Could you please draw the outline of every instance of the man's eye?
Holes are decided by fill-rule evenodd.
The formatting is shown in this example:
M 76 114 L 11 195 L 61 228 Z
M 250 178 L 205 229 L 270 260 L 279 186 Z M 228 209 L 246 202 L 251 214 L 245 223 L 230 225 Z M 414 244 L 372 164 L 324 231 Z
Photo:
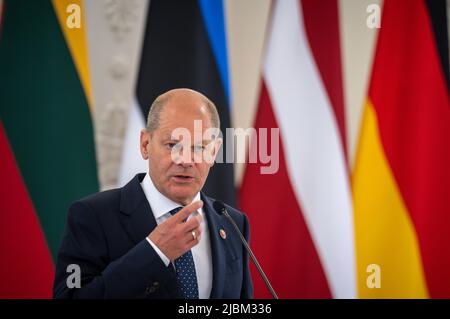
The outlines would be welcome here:
M 166 146 L 167 148 L 172 149 L 178 144 L 174 143 L 167 143 Z

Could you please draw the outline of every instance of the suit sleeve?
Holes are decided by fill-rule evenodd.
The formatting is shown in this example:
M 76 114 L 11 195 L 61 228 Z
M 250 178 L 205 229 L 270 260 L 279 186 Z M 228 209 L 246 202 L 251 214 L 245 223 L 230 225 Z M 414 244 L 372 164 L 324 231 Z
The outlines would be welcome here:
M 145 296 L 146 288 L 156 281 L 161 285 L 171 286 L 173 280 L 173 276 L 168 268 L 164 264 L 158 255 L 147 241 L 143 240 L 121 257 L 114 261 L 110 262 L 106 237 L 94 211 L 88 203 L 79 201 L 73 204 L 69 210 L 65 233 L 58 254 L 54 286 L 54 298 L 135 298 L 141 296 Z M 67 271 L 69 265 L 78 265 L 80 270 L 81 288 L 69 288 L 67 282 L 71 280 L 70 276 L 74 274 Z
M 243 283 L 241 293 L 241 299 L 252 299 L 253 297 L 253 287 L 249 266 L 249 258 L 248 254 L 244 248 L 243 252 L 244 256 L 243 258 L 244 262 L 243 269 L 244 274 L 243 275 Z M 248 243 L 250 239 L 250 228 L 248 220 L 245 214 L 243 214 L 244 221 L 243 226 L 243 233 L 245 238 Z

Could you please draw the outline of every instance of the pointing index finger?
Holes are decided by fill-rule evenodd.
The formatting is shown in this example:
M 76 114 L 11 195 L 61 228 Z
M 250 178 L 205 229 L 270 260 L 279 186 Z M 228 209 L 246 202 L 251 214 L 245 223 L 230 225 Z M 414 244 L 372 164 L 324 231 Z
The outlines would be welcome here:
M 177 222 L 184 222 L 191 214 L 199 209 L 203 206 L 203 201 L 199 200 L 199 201 L 192 202 L 192 203 L 186 206 L 177 213 L 174 217 L 176 218 Z

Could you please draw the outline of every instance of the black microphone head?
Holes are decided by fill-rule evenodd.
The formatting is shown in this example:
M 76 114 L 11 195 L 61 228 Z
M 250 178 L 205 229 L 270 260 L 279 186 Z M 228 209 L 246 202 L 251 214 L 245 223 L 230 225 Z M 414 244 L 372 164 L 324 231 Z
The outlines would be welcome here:
M 220 214 L 223 214 L 226 209 L 224 203 L 222 201 L 218 200 L 216 200 L 213 204 L 214 209 Z

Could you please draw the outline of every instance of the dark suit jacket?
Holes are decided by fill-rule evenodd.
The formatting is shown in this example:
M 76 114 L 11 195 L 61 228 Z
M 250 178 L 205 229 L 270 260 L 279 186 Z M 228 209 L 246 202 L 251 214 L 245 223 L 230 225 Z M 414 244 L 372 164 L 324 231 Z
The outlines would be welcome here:
M 145 174 L 138 174 L 124 187 L 95 194 L 72 204 L 69 210 L 66 229 L 58 254 L 54 286 L 54 298 L 182 298 L 177 288 L 175 273 L 172 266 L 166 267 L 159 256 L 145 238 L 157 225 L 156 221 L 140 184 Z M 253 298 L 253 289 L 248 264 L 248 256 L 243 246 L 229 221 L 215 211 L 212 205 L 214 200 L 201 193 L 205 215 L 209 229 L 211 245 L 213 273 L 212 289 L 210 298 Z M 72 273 L 66 271 L 69 264 L 79 264 L 81 271 L 81 288 L 67 288 L 66 279 Z M 231 207 L 227 206 L 228 211 L 248 240 L 249 234 L 249 226 L 247 218 L 243 214 Z M 220 229 L 225 230 L 227 236 L 224 240 L 219 234 Z

